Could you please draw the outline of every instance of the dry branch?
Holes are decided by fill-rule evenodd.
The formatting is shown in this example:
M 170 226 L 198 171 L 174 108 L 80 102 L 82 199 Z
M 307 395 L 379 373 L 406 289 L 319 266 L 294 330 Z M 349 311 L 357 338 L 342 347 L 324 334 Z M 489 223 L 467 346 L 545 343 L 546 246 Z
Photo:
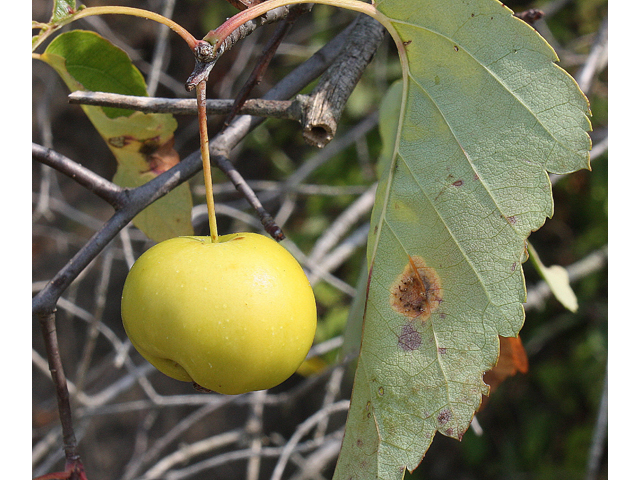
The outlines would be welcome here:
M 303 126 L 305 140 L 311 145 L 321 148 L 333 139 L 340 119 L 347 101 L 361 77 L 364 70 L 371 61 L 386 32 L 385 28 L 375 20 L 366 15 L 359 15 L 337 60 L 322 77 L 310 96 L 308 106 L 304 111 Z

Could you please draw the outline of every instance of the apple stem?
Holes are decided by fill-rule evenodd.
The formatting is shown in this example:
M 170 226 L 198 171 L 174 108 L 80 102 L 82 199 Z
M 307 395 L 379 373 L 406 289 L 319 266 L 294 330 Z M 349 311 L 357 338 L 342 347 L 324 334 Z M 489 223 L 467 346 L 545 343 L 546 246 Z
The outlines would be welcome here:
M 196 87 L 196 93 L 200 139 L 200 148 L 203 165 L 204 180 L 205 186 L 205 194 L 207 206 L 211 239 L 212 243 L 218 242 L 218 235 L 214 204 L 209 145 L 207 125 L 206 104 L 206 80 L 201 80 Z

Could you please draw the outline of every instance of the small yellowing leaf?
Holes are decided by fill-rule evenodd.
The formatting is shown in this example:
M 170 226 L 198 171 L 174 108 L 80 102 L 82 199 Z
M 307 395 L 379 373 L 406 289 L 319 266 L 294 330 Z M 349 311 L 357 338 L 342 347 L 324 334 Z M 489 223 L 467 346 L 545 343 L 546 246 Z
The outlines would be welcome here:
M 566 308 L 572 312 L 578 311 L 578 303 L 577 298 L 570 285 L 569 276 L 565 268 L 557 265 L 546 267 L 541 261 L 537 253 L 530 243 L 528 249 L 533 263 L 536 268 L 549 287 L 556 299 Z
M 118 166 L 113 182 L 122 187 L 134 188 L 144 184 L 179 162 L 179 154 L 173 149 L 174 133 L 178 123 L 171 114 L 148 114 L 124 109 L 82 106 L 84 111 L 117 160 Z M 147 94 L 144 79 L 125 53 L 94 32 L 75 30 L 56 37 L 39 58 L 54 68 L 71 91 L 92 90 L 142 96 Z M 133 223 L 150 238 L 158 242 L 172 237 L 193 234 L 191 221 L 192 199 L 188 184 L 184 183 L 146 208 L 133 219 Z

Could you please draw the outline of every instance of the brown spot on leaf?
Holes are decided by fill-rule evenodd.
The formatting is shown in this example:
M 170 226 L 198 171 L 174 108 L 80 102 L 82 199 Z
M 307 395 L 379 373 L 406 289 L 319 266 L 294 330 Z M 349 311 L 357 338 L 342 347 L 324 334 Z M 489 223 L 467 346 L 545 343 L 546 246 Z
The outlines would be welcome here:
M 442 301 L 442 289 L 440 277 L 433 268 L 427 267 L 421 256 L 411 256 L 403 271 L 395 280 L 390 288 L 390 304 L 395 311 L 414 320 L 419 319 L 425 322 Z
M 438 354 L 441 355 L 445 355 L 447 353 L 447 349 L 444 347 L 438 347 Z
M 447 428 L 445 432 L 447 436 L 453 436 L 453 428 Z
M 457 52 L 459 51 L 459 47 L 456 45 L 454 45 L 454 51 Z
M 178 153 L 173 149 L 174 143 L 174 137 L 172 136 L 168 141 L 161 145 L 159 145 L 157 139 L 151 139 L 144 142 L 139 151 L 144 155 L 149 165 L 149 169 L 158 175 L 168 170 L 179 162 L 180 160 Z
M 449 421 L 452 417 L 452 413 L 450 409 L 446 409 L 442 410 L 438 415 L 437 420 L 440 425 L 444 425 L 449 422 Z
M 407 46 L 412 43 L 412 40 L 406 40 L 408 41 L 404 41 L 403 44 L 405 46 Z
M 112 147 L 117 148 L 123 148 L 131 143 L 136 140 L 133 137 L 129 136 L 118 136 L 116 137 L 111 137 L 107 139 L 107 141 Z
M 362 448 L 364 444 L 364 443 L 361 439 L 357 439 L 356 443 L 357 447 Z
M 511 266 L 511 271 L 513 272 L 515 271 L 517 266 L 517 262 L 513 262 Z
M 157 151 L 160 145 L 158 136 L 150 138 L 140 142 L 142 143 L 138 149 L 138 152 L 145 156 L 151 155 Z
M 463 185 L 464 183 L 462 179 L 459 179 L 452 183 L 452 185 L 458 187 Z
M 398 339 L 398 346 L 402 349 L 406 351 L 412 351 L 417 349 L 421 346 L 422 342 L 422 336 L 411 324 L 407 324 L 402 327 L 402 332 Z
M 509 223 L 513 225 L 517 223 L 517 219 L 516 216 L 510 216 L 506 218 Z
M 372 414 L 372 406 L 371 401 L 367 401 L 366 405 L 365 406 L 365 414 L 366 418 L 371 418 Z

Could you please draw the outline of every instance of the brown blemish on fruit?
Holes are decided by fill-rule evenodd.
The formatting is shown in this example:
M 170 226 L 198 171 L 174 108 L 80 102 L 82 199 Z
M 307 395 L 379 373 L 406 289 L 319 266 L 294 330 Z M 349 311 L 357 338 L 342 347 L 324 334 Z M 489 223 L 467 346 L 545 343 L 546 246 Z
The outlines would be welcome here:
M 444 425 L 449 422 L 449 421 L 452 417 L 452 413 L 450 409 L 443 409 L 438 415 L 437 420 L 440 425 Z
M 242 236 L 240 236 L 233 238 L 232 241 L 244 239 L 246 237 Z
M 407 324 L 402 327 L 402 332 L 398 339 L 398 346 L 402 349 L 406 351 L 412 351 L 417 349 L 421 346 L 422 342 L 422 336 L 411 324 Z
M 196 383 L 197 382 L 192 382 L 193 388 L 197 391 L 203 393 L 216 393 L 211 390 Z
M 428 267 L 420 256 L 411 256 L 403 271 L 395 280 L 390 288 L 390 304 L 395 311 L 414 320 L 419 319 L 425 322 L 442 301 L 442 289 L 440 277 L 433 268 Z

